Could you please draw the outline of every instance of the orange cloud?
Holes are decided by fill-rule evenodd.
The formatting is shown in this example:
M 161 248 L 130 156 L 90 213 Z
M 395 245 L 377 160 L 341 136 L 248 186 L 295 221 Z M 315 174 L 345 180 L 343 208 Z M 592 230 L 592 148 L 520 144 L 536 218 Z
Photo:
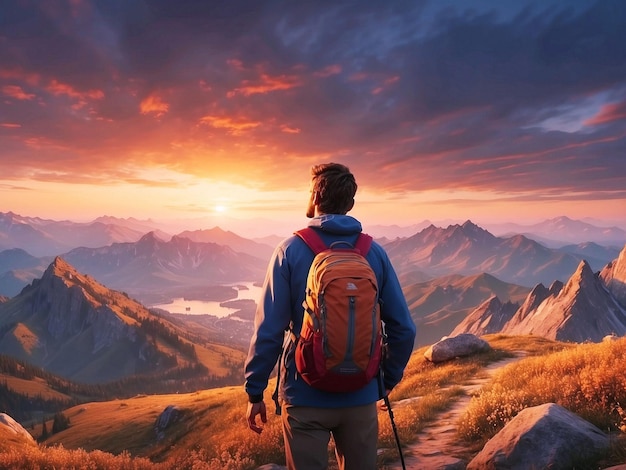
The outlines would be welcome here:
M 619 120 L 626 118 L 626 101 L 621 103 L 611 103 L 603 105 L 599 112 L 594 116 L 583 123 L 586 125 L 591 126 L 603 124 L 614 121 Z
M 17 79 L 22 80 L 31 85 L 37 85 L 40 81 L 40 75 L 33 73 L 27 73 L 17 69 L 0 69 L 0 78 L 5 79 Z
M 6 95 L 19 100 L 31 100 L 35 98 L 35 95 L 31 93 L 26 93 L 20 86 L 12 85 L 7 85 L 2 88 L 2 92 Z
M 89 90 L 85 92 L 78 91 L 70 85 L 62 83 L 54 79 L 50 83 L 46 88 L 50 93 L 56 96 L 64 95 L 81 100 L 90 99 L 100 99 L 104 98 L 104 93 L 100 90 Z
M 262 94 L 280 90 L 286 90 L 301 86 L 301 81 L 297 76 L 281 75 L 274 77 L 267 74 L 261 74 L 258 82 L 254 83 L 249 80 L 245 80 L 242 87 L 236 88 L 226 94 L 230 98 L 238 94 L 249 96 L 255 94 Z
M 156 95 L 151 95 L 141 101 L 140 106 L 141 113 L 144 114 L 154 113 L 158 117 L 169 111 L 169 104 L 163 101 L 162 98 Z
M 13 123 L 0 123 L 0 127 L 9 128 L 21 128 L 21 124 Z
M 211 116 L 209 115 L 201 118 L 199 123 L 204 124 L 212 126 L 210 127 L 225 129 L 231 133 L 236 134 L 255 128 L 261 125 L 261 123 L 257 121 L 236 120 L 228 117 Z
M 280 128 L 281 132 L 293 134 L 298 134 L 302 131 L 298 128 L 293 128 L 286 125 L 281 125 Z

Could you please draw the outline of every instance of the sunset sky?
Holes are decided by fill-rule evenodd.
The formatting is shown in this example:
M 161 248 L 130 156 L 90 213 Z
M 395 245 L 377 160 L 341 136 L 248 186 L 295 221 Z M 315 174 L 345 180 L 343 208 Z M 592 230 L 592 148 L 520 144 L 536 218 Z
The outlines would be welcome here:
M 426 220 L 532 223 L 563 215 L 577 219 L 591 218 L 626 227 L 626 2 L 619 0 L 582 1 L 420 0 L 221 1 L 187 0 L 7 0 L 0 2 L 0 211 L 58 220 L 88 221 L 102 215 L 162 220 L 193 219 L 211 226 L 218 220 L 258 218 L 304 221 L 310 165 L 334 160 L 350 166 L 360 184 L 354 214 L 365 224 L 413 224 Z

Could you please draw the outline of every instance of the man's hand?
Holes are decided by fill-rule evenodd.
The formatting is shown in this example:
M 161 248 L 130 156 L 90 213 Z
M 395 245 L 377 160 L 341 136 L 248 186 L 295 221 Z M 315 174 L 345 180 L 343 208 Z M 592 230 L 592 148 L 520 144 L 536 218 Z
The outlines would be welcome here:
M 379 411 L 388 411 L 388 408 L 384 399 L 382 399 L 377 402 L 377 407 Z M 389 390 L 385 390 L 385 396 L 388 396 L 391 391 Z
M 267 423 L 266 411 L 266 407 L 264 401 L 261 401 L 257 403 L 248 403 L 247 411 L 246 416 L 248 427 L 253 431 L 259 434 L 263 431 L 263 425 L 257 425 L 256 418 L 259 414 L 262 423 Z

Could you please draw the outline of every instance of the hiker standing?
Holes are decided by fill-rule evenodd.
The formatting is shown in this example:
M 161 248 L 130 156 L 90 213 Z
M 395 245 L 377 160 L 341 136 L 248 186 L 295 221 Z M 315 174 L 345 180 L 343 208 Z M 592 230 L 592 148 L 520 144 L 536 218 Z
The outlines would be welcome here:
M 312 219 L 305 230 L 283 241 L 275 250 L 269 265 L 255 319 L 255 328 L 245 366 L 245 390 L 248 394 L 247 423 L 249 428 L 260 434 L 266 419 L 266 407 L 262 397 L 271 373 L 279 357 L 279 387 L 277 399 L 277 411 L 282 417 L 287 468 L 300 470 L 326 469 L 328 465 L 328 446 L 331 434 L 334 440 L 339 468 L 350 470 L 376 469 L 378 426 L 376 402 L 391 391 L 400 380 L 413 349 L 416 330 L 395 272 L 384 249 L 363 233 L 360 222 L 347 214 L 353 207 L 357 185 L 348 168 L 340 164 L 330 163 L 313 166 L 309 200 L 306 215 Z M 355 372 L 354 379 L 322 380 L 318 386 L 303 369 L 308 353 L 296 350 L 306 342 L 300 336 L 304 317 L 311 330 L 320 326 L 320 320 L 315 318 L 309 275 L 316 253 L 331 246 L 340 248 L 336 251 L 341 258 L 345 252 L 355 251 L 365 256 L 367 269 L 371 268 L 374 287 L 378 300 L 374 312 L 384 325 L 387 341 L 381 374 L 370 380 L 371 373 L 364 379 L 364 371 Z M 375 356 L 379 353 L 380 332 L 370 319 L 365 336 L 372 339 L 365 349 Z M 346 354 L 347 359 L 336 369 L 338 379 L 347 369 L 352 374 L 350 361 L 363 353 L 353 350 Z M 348 342 L 340 347 L 352 348 L 359 340 L 362 321 L 358 319 Z M 367 289 L 356 281 L 344 283 L 353 291 Z M 355 300 L 350 293 L 351 308 L 361 306 L 370 300 Z M 323 246 L 316 250 L 309 239 L 314 239 Z M 340 384 L 343 391 L 332 391 L 334 384 Z M 325 337 L 322 344 L 325 351 L 328 343 Z M 328 350 L 329 361 L 335 358 Z M 308 306 L 304 314 L 305 297 Z M 371 361 L 365 368 L 373 368 Z

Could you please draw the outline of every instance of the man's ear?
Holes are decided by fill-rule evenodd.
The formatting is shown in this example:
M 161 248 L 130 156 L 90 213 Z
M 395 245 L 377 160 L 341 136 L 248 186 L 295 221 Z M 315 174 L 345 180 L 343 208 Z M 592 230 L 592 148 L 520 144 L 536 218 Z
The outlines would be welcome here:
M 314 205 L 319 205 L 320 199 L 320 195 L 318 191 L 313 191 L 312 197 L 312 201 Z
M 353 198 L 346 212 L 349 212 L 354 206 L 355 202 L 354 198 Z

